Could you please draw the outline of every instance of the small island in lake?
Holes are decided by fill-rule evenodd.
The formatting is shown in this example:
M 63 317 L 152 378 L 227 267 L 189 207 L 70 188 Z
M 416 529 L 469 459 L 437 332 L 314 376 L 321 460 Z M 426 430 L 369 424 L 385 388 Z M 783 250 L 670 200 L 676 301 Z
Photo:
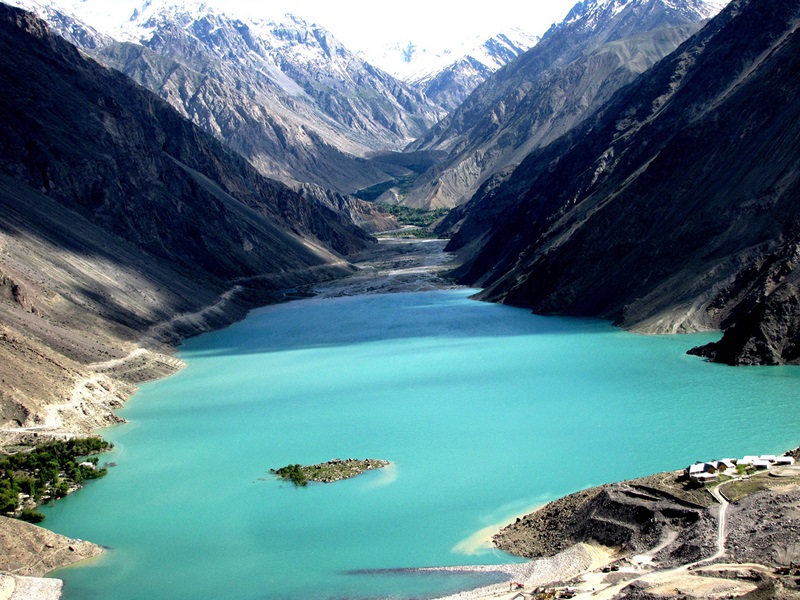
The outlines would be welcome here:
M 287 466 L 277 469 L 271 469 L 270 472 L 285 480 L 293 482 L 297 486 L 306 486 L 310 481 L 328 483 L 338 481 L 356 476 L 366 471 L 385 467 L 389 465 L 389 461 L 374 459 L 368 459 L 362 460 L 350 458 L 343 460 L 338 458 L 327 462 L 313 465 L 305 466 L 297 464 Z

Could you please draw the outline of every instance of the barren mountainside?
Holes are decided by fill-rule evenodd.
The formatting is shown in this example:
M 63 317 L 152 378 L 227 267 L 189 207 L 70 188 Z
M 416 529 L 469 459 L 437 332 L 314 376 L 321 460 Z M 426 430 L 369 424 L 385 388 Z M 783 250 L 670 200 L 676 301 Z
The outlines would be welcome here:
M 545 145 L 578 124 L 601 106 L 620 87 L 632 81 L 697 30 L 703 21 L 716 11 L 715 7 L 701 0 L 682 0 L 675 2 L 660 0 L 616 0 L 612 2 L 591 1 L 577 4 L 564 22 L 551 28 L 536 46 L 493 75 L 467 98 L 462 105 L 409 146 L 409 150 L 434 150 L 447 152 L 449 157 L 421 176 L 412 189 L 401 196 L 400 203 L 421 207 L 452 207 L 468 201 L 481 185 L 495 174 L 516 166 L 534 149 Z
M 347 194 L 403 173 L 369 161 L 364 157 L 376 150 L 399 150 L 442 116 L 443 111 L 414 88 L 375 68 L 346 50 L 327 30 L 287 14 L 282 22 L 243 20 L 212 10 L 202 2 L 189 2 L 173 8 L 162 2 L 148 2 L 115 31 L 116 39 L 100 33 L 80 19 L 37 0 L 16 0 L 22 7 L 33 9 L 64 37 L 101 62 L 119 70 L 168 101 L 177 111 L 248 159 L 261 173 L 291 184 L 312 183 Z
M 674 332 L 723 327 L 725 338 L 701 352 L 712 359 L 735 364 L 776 364 L 800 362 L 800 291 L 798 287 L 800 162 L 800 79 L 799 2 L 760 0 L 735 0 L 717 18 L 663 61 L 623 90 L 586 122 L 548 146 L 532 153 L 507 179 L 491 181 L 444 227 L 456 227 L 458 219 L 465 219 L 449 248 L 459 249 L 468 262 L 460 272 L 462 281 L 487 287 L 480 297 L 531 308 L 542 313 L 602 316 L 639 331 Z
M 247 307 L 285 288 L 350 272 L 341 255 L 365 249 L 372 239 L 345 217 L 259 174 L 250 164 L 187 121 L 163 101 L 120 74 L 85 58 L 77 49 L 49 31 L 46 24 L 28 13 L 0 4 L 0 79 L 4 86 L 0 115 L 0 302 L 0 423 L 41 424 L 46 417 L 41 405 L 62 402 L 88 414 L 94 411 L 90 397 L 113 395 L 122 399 L 128 391 L 124 382 L 97 377 L 87 390 L 74 385 L 94 375 L 89 365 L 126 355 L 145 336 L 154 344 L 221 325 L 244 314 Z M 173 319 L 216 305 L 226 310 L 207 310 L 194 319 Z

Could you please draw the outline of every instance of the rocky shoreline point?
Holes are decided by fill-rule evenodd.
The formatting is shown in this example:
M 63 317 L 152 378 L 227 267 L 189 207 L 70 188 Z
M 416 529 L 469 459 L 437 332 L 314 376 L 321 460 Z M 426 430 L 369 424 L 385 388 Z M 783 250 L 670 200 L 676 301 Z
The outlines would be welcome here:
M 579 545 L 607 549 L 610 562 L 587 570 L 580 576 L 564 579 L 556 571 L 548 588 L 531 594 L 526 584 L 526 598 L 558 597 L 657 600 L 664 598 L 745 598 L 752 600 L 800 598 L 800 466 L 773 468 L 750 475 L 721 478 L 717 483 L 704 485 L 692 482 L 680 471 L 661 473 L 647 477 L 582 490 L 549 503 L 502 529 L 493 538 L 494 546 L 512 554 L 532 559 L 534 564 L 569 551 Z M 497 588 L 491 593 L 454 596 L 459 599 L 504 597 Z M 788 454 L 800 456 L 799 448 Z
M 349 458 L 344 460 L 336 458 L 327 462 L 305 466 L 297 464 L 293 465 L 288 465 L 279 469 L 271 469 L 270 472 L 285 480 L 293 482 L 296 486 L 303 486 L 310 482 L 330 483 L 354 477 L 367 471 L 382 468 L 389 466 L 389 461 L 374 459 L 359 459 Z
M 69 538 L 19 520 L 0 516 L 0 555 L 2 559 L 0 577 L 0 599 L 17 600 L 55 600 L 60 597 L 63 583 L 60 579 L 43 578 L 50 571 L 102 554 L 102 548 L 92 543 L 82 540 Z

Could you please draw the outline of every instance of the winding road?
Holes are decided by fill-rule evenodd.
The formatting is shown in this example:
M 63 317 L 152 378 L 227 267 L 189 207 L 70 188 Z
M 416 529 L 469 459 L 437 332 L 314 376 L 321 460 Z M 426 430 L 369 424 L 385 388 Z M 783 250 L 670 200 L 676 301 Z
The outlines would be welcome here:
M 667 582 L 683 575 L 706 563 L 712 562 L 724 556 L 726 549 L 726 545 L 728 510 L 730 504 L 720 491 L 722 487 L 734 481 L 741 480 L 736 478 L 719 484 L 708 491 L 719 503 L 717 542 L 717 550 L 713 555 L 693 562 L 684 564 L 667 570 L 650 572 L 634 579 L 626 580 L 597 592 L 576 595 L 576 599 L 584 595 L 593 599 L 610 599 L 616 596 L 621 590 L 634 582 L 645 582 L 652 585 Z M 734 565 L 719 565 L 725 567 Z M 742 565 L 736 565 L 739 569 Z

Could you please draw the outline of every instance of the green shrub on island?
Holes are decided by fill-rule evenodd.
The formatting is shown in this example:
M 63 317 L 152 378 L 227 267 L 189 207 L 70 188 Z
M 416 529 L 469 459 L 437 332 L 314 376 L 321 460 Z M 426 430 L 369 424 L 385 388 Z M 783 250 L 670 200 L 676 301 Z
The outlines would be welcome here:
M 306 486 L 308 483 L 308 479 L 305 474 L 302 466 L 298 464 L 288 465 L 277 470 L 271 469 L 272 473 L 285 480 L 290 481 L 297 486 Z
M 107 468 L 98 468 L 98 458 L 91 455 L 109 450 L 114 446 L 98 437 L 91 437 L 62 441 L 48 442 L 10 455 L 0 456 L 0 514 L 17 517 L 30 522 L 40 522 L 45 516 L 33 510 L 30 505 L 36 506 L 45 501 L 61 498 L 78 488 L 87 480 L 101 478 L 107 474 Z M 24 500 L 27 506 L 22 506 Z

